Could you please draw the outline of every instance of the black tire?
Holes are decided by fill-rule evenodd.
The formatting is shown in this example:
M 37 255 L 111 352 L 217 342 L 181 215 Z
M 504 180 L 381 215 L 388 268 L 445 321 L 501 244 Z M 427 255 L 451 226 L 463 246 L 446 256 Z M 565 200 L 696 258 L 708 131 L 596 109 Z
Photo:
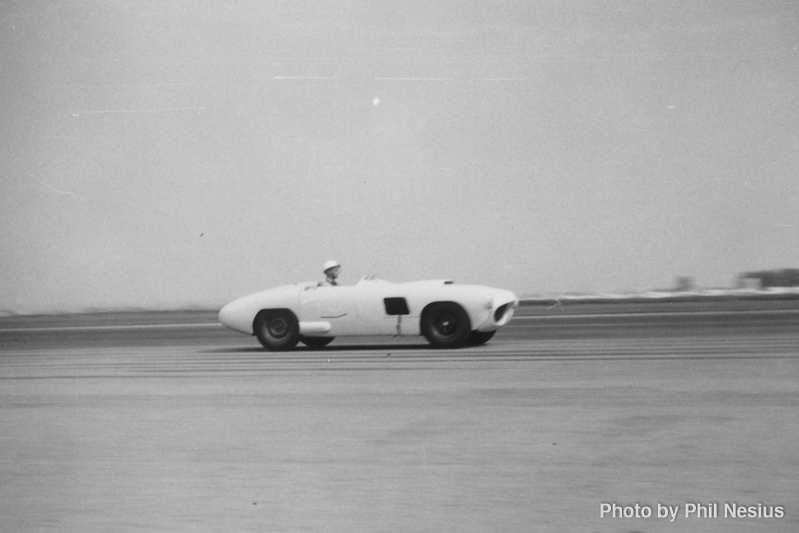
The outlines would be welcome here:
M 469 317 L 459 304 L 445 302 L 436 304 L 427 309 L 422 318 L 421 328 L 424 336 L 433 347 L 440 348 L 459 348 L 467 342 L 471 330 Z
M 300 336 L 300 342 L 301 342 L 311 349 L 320 349 L 326 346 L 335 339 L 332 337 L 312 337 Z
M 486 332 L 475 331 L 477 330 L 471 332 L 467 341 L 467 345 L 473 346 L 477 346 L 482 345 L 489 341 L 493 337 L 497 330 Z
M 295 316 L 291 311 L 284 309 L 280 310 L 265 310 L 258 313 L 253 323 L 253 329 L 254 333 L 263 346 L 268 350 L 273 351 L 281 351 L 290 350 L 295 347 L 300 338 L 298 321 Z

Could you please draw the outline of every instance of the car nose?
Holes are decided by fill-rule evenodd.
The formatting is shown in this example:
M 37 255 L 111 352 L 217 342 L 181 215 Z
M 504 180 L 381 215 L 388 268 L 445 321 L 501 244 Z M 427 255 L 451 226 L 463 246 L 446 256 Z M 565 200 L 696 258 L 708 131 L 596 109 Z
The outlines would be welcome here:
M 218 314 L 218 319 L 224 326 L 229 327 L 232 319 L 233 309 L 232 303 L 228 303 L 222 307 Z
M 240 301 L 236 300 L 236 301 L 231 302 L 222 307 L 218 314 L 218 320 L 226 327 L 238 331 L 244 331 L 242 323 L 242 306 Z

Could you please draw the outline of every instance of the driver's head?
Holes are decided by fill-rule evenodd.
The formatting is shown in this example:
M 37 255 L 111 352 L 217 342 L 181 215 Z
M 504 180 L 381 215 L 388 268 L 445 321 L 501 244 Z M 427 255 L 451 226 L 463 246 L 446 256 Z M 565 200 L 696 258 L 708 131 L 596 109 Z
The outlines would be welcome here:
M 323 271 L 325 275 L 330 277 L 335 278 L 339 275 L 341 268 L 341 264 L 334 260 L 330 260 L 325 262 L 323 266 Z

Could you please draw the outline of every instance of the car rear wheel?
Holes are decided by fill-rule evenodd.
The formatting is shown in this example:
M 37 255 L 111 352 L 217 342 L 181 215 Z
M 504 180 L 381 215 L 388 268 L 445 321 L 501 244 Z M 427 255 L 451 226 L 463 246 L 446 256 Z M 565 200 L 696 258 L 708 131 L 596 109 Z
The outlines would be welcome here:
M 422 332 L 431 345 L 437 348 L 457 348 L 463 346 L 468 340 L 470 333 L 470 322 L 468 316 L 460 305 L 453 303 L 439 303 L 432 306 L 424 313 L 421 326 Z
M 332 337 L 312 337 L 300 336 L 300 341 L 308 347 L 312 349 L 320 349 L 326 346 L 335 339 Z
M 289 350 L 295 347 L 300 339 L 298 321 L 292 312 L 288 310 L 265 310 L 258 313 L 253 324 L 253 329 L 256 336 L 261 343 L 267 350 L 274 351 L 278 351 Z
M 493 337 L 497 330 L 485 332 L 475 331 L 471 332 L 467 341 L 467 344 L 471 346 L 477 346 L 482 345 L 489 341 Z

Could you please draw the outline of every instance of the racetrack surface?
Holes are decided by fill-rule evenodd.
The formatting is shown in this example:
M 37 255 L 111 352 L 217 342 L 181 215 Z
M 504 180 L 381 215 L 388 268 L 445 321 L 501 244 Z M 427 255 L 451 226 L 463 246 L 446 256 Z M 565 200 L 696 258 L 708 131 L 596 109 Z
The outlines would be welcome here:
M 527 306 L 484 347 L 434 351 L 421 339 L 338 339 L 326 349 L 268 354 L 255 339 L 220 328 L 213 313 L 138 313 L 2 318 L 0 327 L 0 531 L 308 531 L 743 532 L 799 532 L 799 304 L 788 302 Z M 680 507 L 676 519 L 600 517 L 602 503 L 625 505 Z M 783 510 L 783 518 L 725 518 L 725 503 Z M 718 517 L 684 516 L 689 503 L 717 504 Z

